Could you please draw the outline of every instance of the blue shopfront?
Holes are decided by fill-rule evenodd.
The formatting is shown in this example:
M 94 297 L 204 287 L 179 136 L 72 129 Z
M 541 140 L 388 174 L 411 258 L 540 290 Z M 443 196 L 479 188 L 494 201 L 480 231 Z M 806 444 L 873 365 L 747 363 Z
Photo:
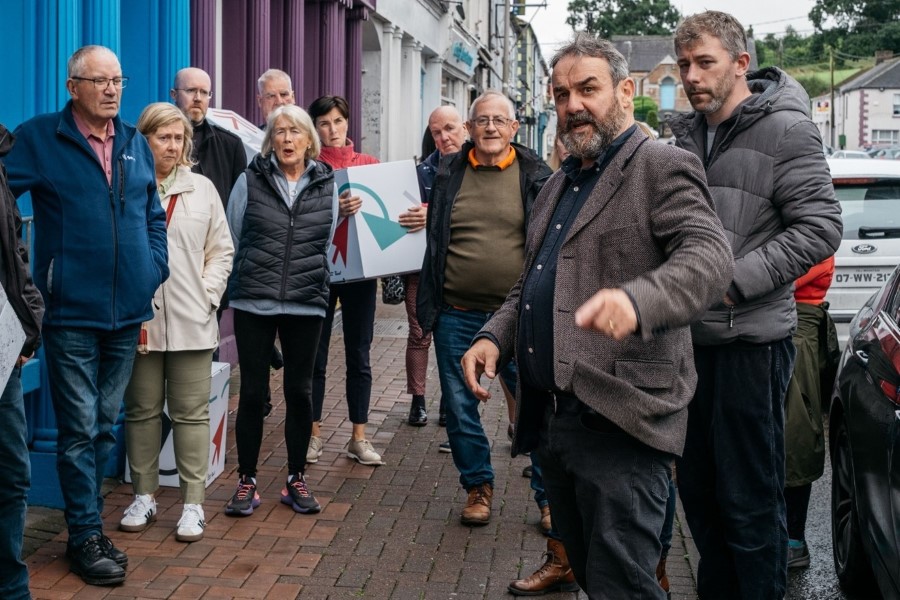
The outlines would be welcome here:
M 73 51 L 86 44 L 100 44 L 115 50 L 130 82 L 123 95 L 121 115 L 132 123 L 149 102 L 167 99 L 172 73 L 190 62 L 190 0 L 0 0 L 0 38 L 5 42 L 0 75 L 4 90 L 0 97 L 0 121 L 10 130 L 36 114 L 59 110 L 68 99 L 65 84 L 66 61 Z M 29 442 L 32 459 L 32 489 L 28 499 L 31 504 L 62 507 L 56 469 L 56 423 L 48 390 L 46 370 L 40 352 L 23 369 Z M 124 445 L 120 443 L 107 468 L 107 475 L 116 476 L 122 473 L 124 461 Z M 30 199 L 26 196 L 18 201 L 26 222 L 31 214 Z M 121 417 L 116 434 L 121 439 Z M 48 168 L 52 168 L 52 157 L 48 157 Z

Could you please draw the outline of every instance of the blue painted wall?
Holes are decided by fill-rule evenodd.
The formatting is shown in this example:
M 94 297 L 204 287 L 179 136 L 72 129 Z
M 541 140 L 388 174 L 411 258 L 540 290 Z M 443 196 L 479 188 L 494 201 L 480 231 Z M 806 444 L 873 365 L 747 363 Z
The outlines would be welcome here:
M 59 110 L 68 99 L 65 84 L 67 59 L 78 47 L 88 44 L 99 44 L 109 47 L 118 54 L 125 75 L 131 79 L 123 94 L 122 117 L 133 123 L 146 104 L 167 99 L 172 78 L 176 69 L 190 65 L 190 0 L 0 0 L 0 39 L 4 40 L 4 52 L 0 67 L 4 91 L 0 96 L 0 121 L 10 129 L 37 114 Z

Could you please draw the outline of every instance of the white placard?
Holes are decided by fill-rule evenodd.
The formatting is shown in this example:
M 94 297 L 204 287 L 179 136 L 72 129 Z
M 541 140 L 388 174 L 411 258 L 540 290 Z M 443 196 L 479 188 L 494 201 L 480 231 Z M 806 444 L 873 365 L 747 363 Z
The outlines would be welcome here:
M 424 229 L 410 234 L 398 221 L 399 215 L 421 202 L 414 161 L 406 160 L 351 168 L 335 171 L 335 183 L 339 193 L 349 189 L 352 194 L 361 198 L 362 206 L 358 213 L 345 219 L 339 219 L 328 255 L 332 282 L 351 281 L 419 271 L 423 261 L 426 239 Z
M 220 127 L 221 127 L 240 137 L 244 144 L 248 164 L 256 154 L 260 152 L 262 142 L 264 136 L 264 132 L 238 114 L 233 111 L 224 109 L 209 109 L 205 117 Z
M 207 488 L 224 470 L 227 433 L 227 419 L 229 396 L 230 367 L 228 363 L 213 362 L 209 404 L 210 432 L 209 464 L 206 482 Z M 179 482 L 175 458 L 172 426 L 167 407 L 162 415 L 163 425 L 163 437 L 159 460 L 159 481 L 161 486 L 172 487 L 179 487 Z M 129 462 L 126 455 L 125 482 L 132 482 Z
M 4 388 L 16 364 L 26 338 L 24 330 L 1 285 L 0 288 L 0 380 Z

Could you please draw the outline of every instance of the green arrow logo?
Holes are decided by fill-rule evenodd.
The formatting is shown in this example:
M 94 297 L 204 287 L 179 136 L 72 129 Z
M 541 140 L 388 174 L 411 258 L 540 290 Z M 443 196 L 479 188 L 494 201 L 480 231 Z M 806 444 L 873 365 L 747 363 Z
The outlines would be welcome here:
M 379 206 L 383 216 L 376 215 L 360 211 L 381 250 L 384 250 L 395 243 L 407 233 L 406 228 L 390 219 L 385 204 L 374 190 L 362 184 L 348 182 L 339 187 L 338 193 L 342 194 L 345 190 L 357 191 L 368 194 Z

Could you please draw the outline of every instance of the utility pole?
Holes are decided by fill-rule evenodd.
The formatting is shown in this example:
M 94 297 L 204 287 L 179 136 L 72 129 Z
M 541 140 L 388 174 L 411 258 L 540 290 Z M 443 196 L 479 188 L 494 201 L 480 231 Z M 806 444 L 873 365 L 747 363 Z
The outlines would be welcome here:
M 504 37 L 503 50 L 502 73 L 502 90 L 508 97 L 510 92 L 509 88 L 510 64 L 510 26 L 511 0 L 504 0 Z
M 829 46 L 830 68 L 830 121 L 831 125 L 830 138 L 830 145 L 832 149 L 836 148 L 835 143 L 835 132 L 836 128 L 835 117 L 835 93 L 834 70 L 834 54 L 833 47 Z

